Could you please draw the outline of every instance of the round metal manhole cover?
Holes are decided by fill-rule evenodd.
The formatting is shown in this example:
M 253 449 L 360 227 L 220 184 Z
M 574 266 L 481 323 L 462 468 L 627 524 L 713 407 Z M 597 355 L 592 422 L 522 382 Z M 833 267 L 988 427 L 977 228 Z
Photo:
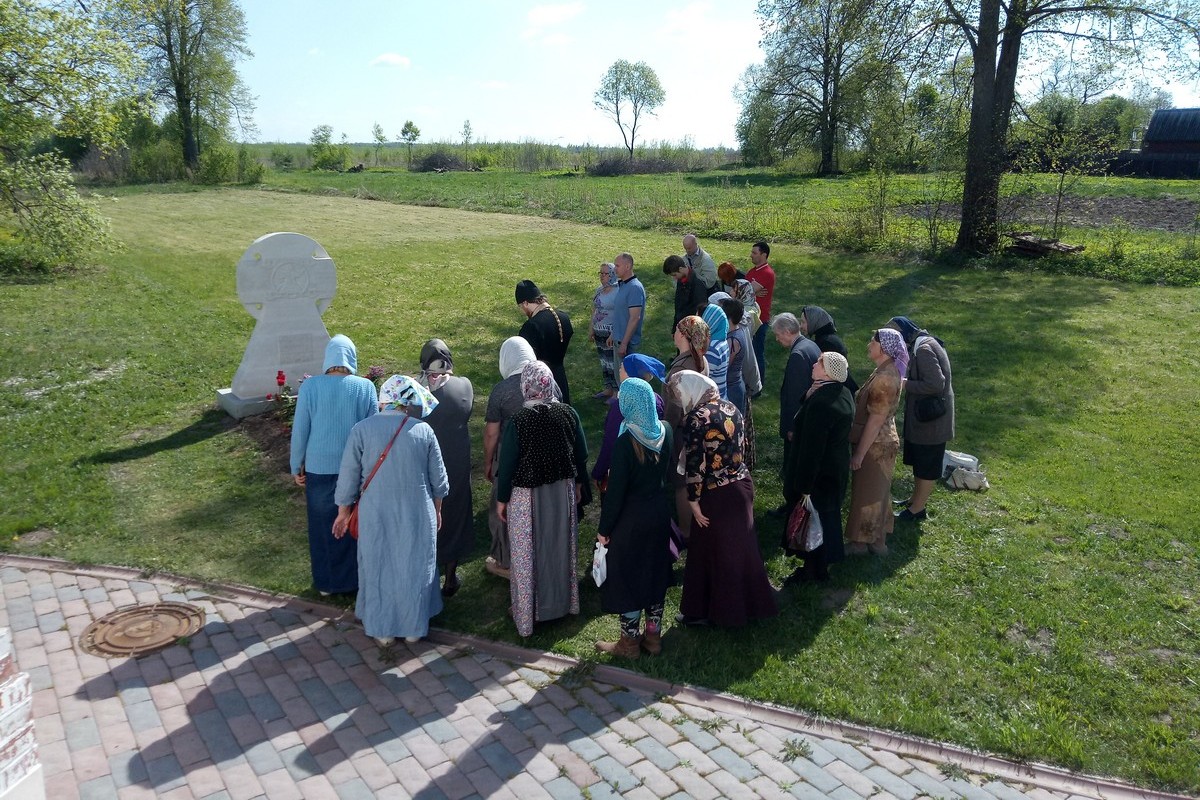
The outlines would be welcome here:
M 132 606 L 119 609 L 94 622 L 85 629 L 79 640 L 82 649 L 91 654 L 105 657 L 138 656 L 162 649 L 175 643 L 181 638 L 193 635 L 203 627 L 206 613 L 196 606 L 178 602 L 161 602 L 152 604 Z

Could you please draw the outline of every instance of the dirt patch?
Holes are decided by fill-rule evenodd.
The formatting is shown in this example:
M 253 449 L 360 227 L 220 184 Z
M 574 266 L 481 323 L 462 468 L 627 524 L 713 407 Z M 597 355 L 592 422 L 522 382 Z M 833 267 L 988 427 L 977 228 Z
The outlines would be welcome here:
M 1023 627 L 1018 625 L 1010 628 L 1005 634 L 1005 638 L 1012 644 L 1022 646 L 1032 654 L 1046 656 L 1050 654 L 1054 647 L 1055 641 L 1054 635 L 1048 628 L 1040 627 L 1037 632 L 1032 634 Z
M 1105 228 L 1121 221 L 1134 229 L 1147 230 L 1160 230 L 1181 233 L 1200 230 L 1200 201 L 1172 197 L 1150 198 L 1118 197 L 1063 197 L 1059 224 L 1077 227 Z M 1053 223 L 1056 199 L 1051 194 L 1010 196 L 1002 199 L 999 210 L 1000 223 L 1003 228 L 1049 226 Z M 928 204 L 909 204 L 896 207 L 899 213 L 924 219 L 928 218 L 932 207 Z M 954 203 L 940 205 L 940 213 L 943 219 L 958 219 L 961 214 L 961 205 Z
M 19 535 L 16 539 L 16 545 L 19 550 L 32 550 L 48 542 L 56 536 L 57 531 L 47 528 L 40 528 Z
M 290 446 L 291 430 L 269 413 L 243 418 L 239 424 L 240 429 L 255 443 L 272 470 L 285 475 L 290 474 Z
M 1130 538 L 1129 532 L 1122 527 L 1118 525 L 1106 523 L 1093 523 L 1086 529 L 1089 534 L 1100 536 L 1104 536 L 1119 540 L 1126 540 Z

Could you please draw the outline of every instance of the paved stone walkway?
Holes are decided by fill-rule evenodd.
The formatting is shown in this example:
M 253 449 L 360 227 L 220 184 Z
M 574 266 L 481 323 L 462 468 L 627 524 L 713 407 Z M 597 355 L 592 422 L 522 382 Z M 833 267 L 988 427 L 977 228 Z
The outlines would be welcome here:
M 420 643 L 381 650 L 341 611 L 298 600 L 139 576 L 128 570 L 79 568 L 56 562 L 0 555 L 0 625 L 12 628 L 19 668 L 32 676 L 37 737 L 48 797 L 57 800 L 146 797 L 223 799 L 432 798 L 813 798 L 907 800 L 922 797 L 985 800 L 1164 797 L 1120 784 L 1015 764 L 872 730 L 819 721 L 785 710 L 665 685 L 615 667 L 580 668 L 567 660 L 441 632 Z M 82 653 L 75 640 L 92 621 L 122 606 L 165 600 L 190 602 L 207 612 L 207 625 L 190 642 L 138 659 L 105 659 Z

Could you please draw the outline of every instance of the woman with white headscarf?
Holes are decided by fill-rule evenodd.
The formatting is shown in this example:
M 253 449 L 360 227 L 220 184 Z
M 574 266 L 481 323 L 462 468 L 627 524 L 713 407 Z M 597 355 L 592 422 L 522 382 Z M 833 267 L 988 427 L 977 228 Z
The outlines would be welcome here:
M 521 373 L 524 367 L 536 359 L 532 346 L 523 337 L 515 336 L 505 340 L 499 351 L 499 369 L 502 380 L 494 386 L 489 396 L 485 413 L 484 452 L 485 478 L 493 484 L 488 509 L 488 524 L 491 537 L 491 550 L 485 561 L 485 567 L 489 572 L 505 579 L 509 578 L 510 559 L 507 526 L 497 514 L 495 478 L 498 462 L 500 438 L 509 419 L 523 407 L 524 398 L 521 392 Z
M 314 588 L 323 596 L 338 593 L 354 593 L 358 587 L 357 547 L 355 540 L 347 537 L 337 541 L 330 532 L 338 510 L 334 499 L 338 473 L 347 438 L 355 424 L 378 411 L 376 386 L 369 380 L 355 375 L 357 356 L 355 345 L 348 337 L 339 334 L 332 337 L 326 347 L 322 374 L 308 378 L 300 385 L 291 437 L 291 470 L 296 484 L 305 488 L 311 570 Z
M 877 366 L 855 396 L 855 417 L 850 431 L 852 480 L 850 510 L 846 528 L 849 553 L 859 555 L 868 551 L 881 556 L 888 552 L 886 541 L 894 526 L 891 504 L 891 484 L 900 443 L 895 423 L 895 417 L 901 393 L 901 377 L 907 368 L 908 352 L 903 336 L 896 330 L 884 328 L 874 332 L 867 349 L 868 355 Z
M 342 459 L 335 496 L 339 509 L 332 533 L 339 539 L 345 536 L 351 512 L 357 503 L 359 523 L 358 556 L 359 588 L 355 610 L 367 634 L 386 647 L 400 636 L 413 643 L 428 634 L 429 620 L 443 609 L 436 558 L 437 532 L 441 525 L 442 499 L 449 493 L 449 482 L 435 433 L 423 420 L 439 403 L 426 388 L 408 376 L 394 375 L 379 389 L 381 412 L 358 423 L 351 431 Z
M 615 642 L 595 642 L 598 651 L 632 659 L 638 658 L 642 649 L 653 656 L 660 652 L 665 592 L 671 581 L 671 560 L 669 551 L 671 491 L 668 479 L 672 441 L 672 430 L 659 419 L 655 395 L 648 381 L 629 377 L 621 382 L 618 399 L 623 419 L 610 462 L 607 491 L 604 497 L 597 539 L 607 547 L 607 577 L 601 587 L 601 609 L 620 616 L 621 637 Z M 645 634 L 640 630 L 643 611 L 646 617 Z
M 531 636 L 534 623 L 579 613 L 577 565 L 577 503 L 587 480 L 587 444 L 577 413 L 560 399 L 561 395 L 550 368 L 542 361 L 527 363 L 521 373 L 523 408 L 513 415 L 502 436 L 496 481 L 497 513 L 507 524 L 511 551 L 510 586 L 513 619 L 521 636 Z
M 811 369 L 812 382 L 793 420 L 793 443 L 784 466 L 783 490 L 786 503 L 790 507 L 810 497 L 822 525 L 824 540 L 822 545 L 809 552 L 788 550 L 785 536 L 784 546 L 788 553 L 804 558 L 804 566 L 794 572 L 788 582 L 828 580 L 828 566 L 844 559 L 841 511 L 848 482 L 850 450 L 849 437 L 854 414 L 854 402 L 845 382 L 849 374 L 847 358 L 835 352 L 823 352 Z
M 450 483 L 450 492 L 443 504 L 443 523 L 438 533 L 438 562 L 444 572 L 443 597 L 451 597 L 458 591 L 460 584 L 456 567 L 469 556 L 474 543 L 473 515 L 471 485 L 471 439 L 468 427 L 474 404 L 473 386 L 468 378 L 454 375 L 454 362 L 448 346 L 441 339 L 430 339 L 422 348 L 420 356 L 421 371 L 419 382 L 428 389 L 439 403 L 425 421 L 432 427 L 439 442 Z
M 716 384 L 710 378 L 686 369 L 670 378 L 667 392 L 677 397 L 685 415 L 685 481 L 692 521 L 678 621 L 687 624 L 714 624 L 731 627 L 745 625 L 748 621 L 777 615 L 778 609 L 759 550 L 753 512 L 754 486 L 743 456 L 745 441 L 741 416 L 730 402 L 720 399 Z

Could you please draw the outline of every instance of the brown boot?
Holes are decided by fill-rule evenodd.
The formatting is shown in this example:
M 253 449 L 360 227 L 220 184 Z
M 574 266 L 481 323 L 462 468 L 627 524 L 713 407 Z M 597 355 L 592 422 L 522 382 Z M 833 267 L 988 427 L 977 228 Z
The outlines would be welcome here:
M 652 630 L 647 628 L 641 640 L 641 646 L 648 655 L 656 655 L 660 654 L 662 649 L 661 640 L 661 631 L 657 629 Z
M 640 654 L 640 645 L 641 637 L 632 637 L 622 632 L 620 639 L 615 642 L 596 642 L 595 647 L 598 652 L 605 653 L 633 660 L 637 659 Z

